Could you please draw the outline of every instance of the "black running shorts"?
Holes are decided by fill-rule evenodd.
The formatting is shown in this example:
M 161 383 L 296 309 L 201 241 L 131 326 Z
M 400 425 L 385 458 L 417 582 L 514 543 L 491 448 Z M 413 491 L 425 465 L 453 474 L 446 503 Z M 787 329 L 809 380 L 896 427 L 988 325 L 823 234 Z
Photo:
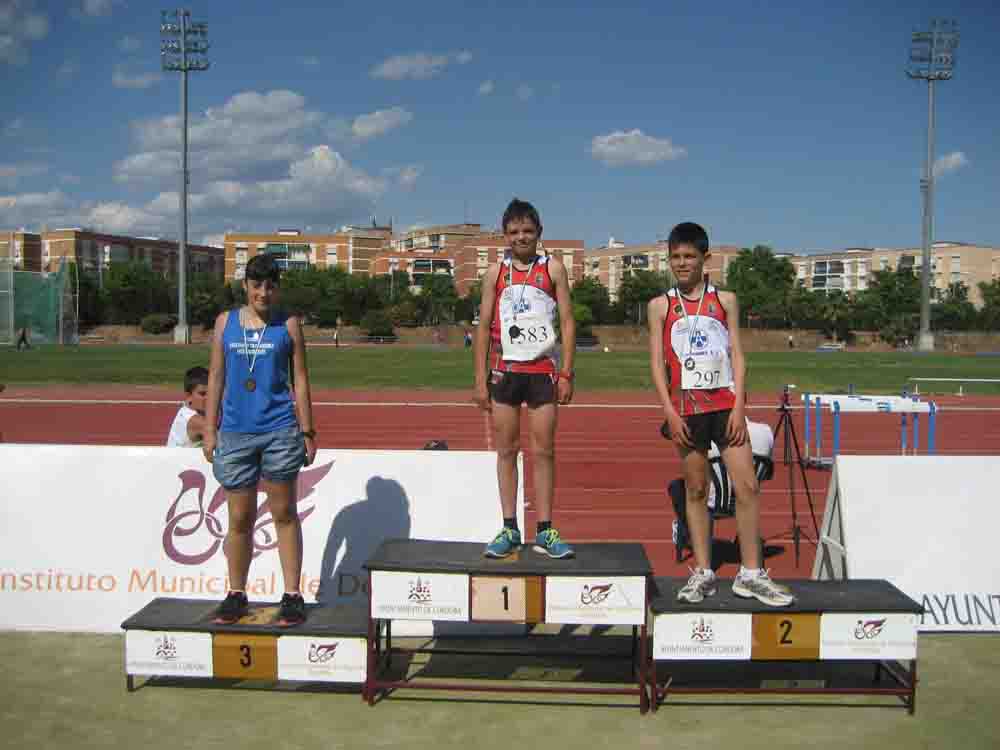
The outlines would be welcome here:
M 688 427 L 695 450 L 704 453 L 708 452 L 713 441 L 721 452 L 730 444 L 727 435 L 729 418 L 732 410 L 722 410 L 705 413 L 688 415 L 683 418 Z M 666 420 L 661 427 L 661 434 L 667 439 L 672 439 Z
M 494 370 L 491 373 L 489 389 L 492 400 L 498 403 L 513 406 L 527 404 L 529 408 L 533 408 L 556 401 L 557 393 L 554 379 L 552 375 L 541 373 L 528 373 L 506 372 Z

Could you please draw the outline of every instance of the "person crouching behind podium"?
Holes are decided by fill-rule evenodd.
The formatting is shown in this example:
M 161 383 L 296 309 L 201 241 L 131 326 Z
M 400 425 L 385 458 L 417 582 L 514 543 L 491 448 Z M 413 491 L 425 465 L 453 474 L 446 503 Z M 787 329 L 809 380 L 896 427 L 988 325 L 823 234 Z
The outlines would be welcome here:
M 479 322 L 475 338 L 475 387 L 473 401 L 483 410 L 492 411 L 497 449 L 497 471 L 504 526 L 483 553 L 496 559 L 508 556 L 521 545 L 521 533 L 517 526 L 515 504 L 519 478 L 516 460 L 519 449 L 521 405 L 527 404 L 533 445 L 534 479 L 538 523 L 534 549 L 553 558 L 571 558 L 575 553 L 550 523 L 554 490 L 554 444 L 558 404 L 569 404 L 573 394 L 573 360 L 575 349 L 575 328 L 566 269 L 558 259 L 537 253 L 543 228 L 537 210 L 528 202 L 513 199 L 502 217 L 502 227 L 509 250 L 501 263 L 491 265 L 483 279 Z M 561 369 L 558 353 L 560 347 L 554 327 L 557 314 L 561 331 Z
M 270 511 L 274 521 L 285 588 L 278 615 L 279 626 L 298 625 L 305 619 L 305 604 L 299 589 L 302 563 L 302 534 L 296 506 L 296 485 L 300 469 L 314 460 L 316 448 L 304 338 L 298 318 L 276 311 L 280 272 L 272 257 L 258 254 L 247 264 L 243 286 L 247 296 L 247 305 L 220 314 L 216 320 L 212 346 L 203 448 L 205 458 L 212 463 L 215 477 L 225 489 L 230 523 L 225 542 L 230 588 L 216 615 L 216 623 L 234 623 L 247 612 L 248 602 L 245 587 L 253 552 L 252 537 L 257 514 L 258 487 L 267 494 Z M 295 390 L 294 400 L 289 384 L 289 365 L 293 371 Z M 223 415 L 219 421 L 220 401 Z
M 663 433 L 675 441 L 683 466 L 686 489 L 686 512 L 696 567 L 676 598 L 694 604 L 716 592 L 716 576 L 710 566 L 710 526 L 706 501 L 709 446 L 715 441 L 736 492 L 736 517 L 742 566 L 733 584 L 733 594 L 743 598 L 754 598 L 768 606 L 788 606 L 795 600 L 784 587 L 774 583 L 762 565 L 759 541 L 759 491 L 744 414 L 745 362 L 740 339 L 738 300 L 732 292 L 720 291 L 709 284 L 703 268 L 709 255 L 709 238 L 702 226 L 688 222 L 675 226 L 668 238 L 669 263 L 677 286 L 648 303 L 651 375 L 661 401 L 666 421 Z

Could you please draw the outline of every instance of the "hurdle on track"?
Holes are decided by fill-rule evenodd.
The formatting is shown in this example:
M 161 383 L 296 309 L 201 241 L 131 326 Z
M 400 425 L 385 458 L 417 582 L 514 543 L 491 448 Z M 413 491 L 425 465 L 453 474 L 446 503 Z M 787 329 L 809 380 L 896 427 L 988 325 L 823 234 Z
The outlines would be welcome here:
M 959 383 L 958 396 L 964 396 L 964 384 L 969 383 L 977 383 L 1000 384 L 1000 379 L 980 378 L 941 378 L 919 377 L 908 378 L 909 381 L 914 383 L 913 395 L 919 395 L 919 386 L 920 382 L 944 382 Z
M 808 465 L 818 468 L 831 468 L 834 460 L 840 453 L 841 429 L 841 415 L 848 412 L 867 413 L 900 413 L 900 455 L 918 455 L 920 446 L 920 414 L 927 414 L 927 455 L 936 454 L 936 417 L 938 409 L 934 401 L 924 402 L 904 391 L 902 396 L 865 396 L 852 394 L 803 394 L 802 398 L 805 405 L 805 460 Z M 831 456 L 825 458 L 822 451 L 823 411 L 824 406 L 832 412 L 833 423 Z M 912 438 L 910 438 L 909 425 L 912 420 Z

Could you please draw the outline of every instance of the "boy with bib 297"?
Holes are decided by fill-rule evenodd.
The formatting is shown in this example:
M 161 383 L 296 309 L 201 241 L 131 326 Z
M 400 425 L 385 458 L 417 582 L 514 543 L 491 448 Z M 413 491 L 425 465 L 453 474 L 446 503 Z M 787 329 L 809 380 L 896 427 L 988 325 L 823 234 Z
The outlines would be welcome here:
M 669 264 L 677 285 L 648 303 L 651 372 L 666 418 L 663 432 L 674 440 L 682 461 L 686 488 L 686 514 L 696 565 L 686 585 L 678 593 L 678 600 L 696 604 L 716 592 L 716 577 L 710 566 L 709 519 L 707 505 L 708 452 L 712 441 L 717 444 L 736 493 L 736 517 L 742 565 L 733 585 L 733 594 L 772 606 L 789 606 L 794 600 L 787 588 L 772 581 L 762 565 L 759 537 L 759 492 L 744 415 L 745 361 L 739 334 L 739 308 L 735 294 L 711 286 L 703 269 L 709 253 L 708 235 L 701 226 L 688 222 L 677 225 L 668 236 Z

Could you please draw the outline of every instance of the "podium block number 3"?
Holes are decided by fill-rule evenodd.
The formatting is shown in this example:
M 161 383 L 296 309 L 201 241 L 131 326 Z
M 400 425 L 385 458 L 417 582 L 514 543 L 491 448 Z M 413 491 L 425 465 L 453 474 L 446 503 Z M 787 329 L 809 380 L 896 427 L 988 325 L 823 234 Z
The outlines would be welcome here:
M 541 578 L 533 577 L 474 576 L 471 580 L 471 620 L 478 621 L 513 622 L 519 623 L 534 622 L 540 621 L 541 605 Z
M 213 652 L 214 674 L 215 678 L 277 680 L 277 657 L 276 638 L 272 636 L 262 636 L 239 634 L 214 634 L 213 639 Z

